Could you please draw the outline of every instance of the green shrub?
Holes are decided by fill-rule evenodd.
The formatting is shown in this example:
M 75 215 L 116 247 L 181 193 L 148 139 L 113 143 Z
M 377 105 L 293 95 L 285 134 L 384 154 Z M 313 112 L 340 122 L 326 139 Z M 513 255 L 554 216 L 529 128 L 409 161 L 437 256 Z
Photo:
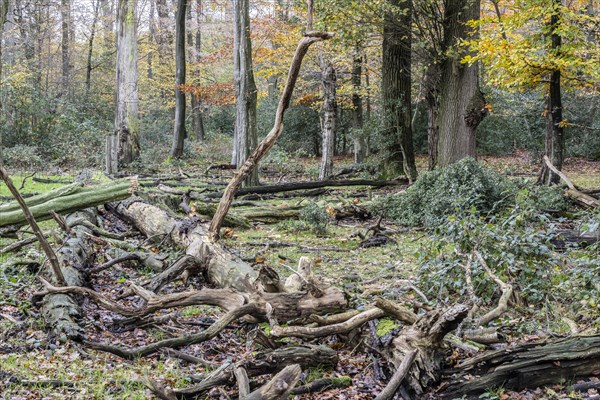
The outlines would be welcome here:
M 388 218 L 392 219 L 401 224 L 414 226 L 419 225 L 432 227 L 444 221 L 449 215 L 469 212 L 474 207 L 479 214 L 488 213 L 502 208 L 513 203 L 516 190 L 515 184 L 495 171 L 485 167 L 472 158 L 465 158 L 445 168 L 423 173 L 416 182 L 403 193 L 390 196 L 375 202 L 374 209 L 375 213 L 382 213 Z
M 301 211 L 299 215 L 299 220 L 305 224 L 313 233 L 319 236 L 325 235 L 327 230 L 327 226 L 329 222 L 329 217 L 325 210 L 317 204 L 313 202 L 304 207 Z
M 21 145 L 20 144 L 3 150 L 3 157 L 6 164 L 14 168 L 31 169 L 41 167 L 44 163 L 42 158 L 38 151 L 37 147 L 33 146 Z

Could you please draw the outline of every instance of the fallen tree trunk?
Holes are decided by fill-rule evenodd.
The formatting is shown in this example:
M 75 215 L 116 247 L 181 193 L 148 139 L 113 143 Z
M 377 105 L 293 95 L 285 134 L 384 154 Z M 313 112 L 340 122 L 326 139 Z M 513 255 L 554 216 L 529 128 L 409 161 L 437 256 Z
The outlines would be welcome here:
M 565 183 L 569 188 L 564 194 L 580 205 L 585 207 L 590 208 L 600 207 L 600 201 L 589 195 L 582 192 L 577 189 L 573 183 L 569 180 L 567 176 L 556 168 L 551 162 L 547 155 L 543 156 L 543 160 L 547 167 L 560 177 Z
M 329 187 L 365 186 L 376 187 L 381 187 L 405 184 L 409 182 L 405 181 L 400 181 L 396 180 L 392 181 L 382 181 L 358 179 L 359 180 L 331 180 L 319 181 L 297 182 L 280 184 L 241 188 L 236 191 L 235 195 L 236 197 L 248 194 L 269 194 L 286 192 L 300 190 L 315 189 Z M 204 197 L 211 198 L 218 198 L 222 196 L 223 192 L 207 193 Z
M 130 181 L 96 187 L 92 187 L 80 190 L 75 193 L 59 197 L 55 197 L 43 203 L 34 205 L 30 207 L 30 211 L 36 220 L 44 220 L 53 218 L 53 212 L 59 214 L 63 214 L 103 204 L 108 202 L 120 200 L 124 199 L 130 196 L 133 189 Z M 12 225 L 21 225 L 26 223 L 25 217 L 21 210 L 13 210 L 11 211 L 3 212 L 0 221 L 0 227 Z
M 596 374 L 600 367 L 600 335 L 567 338 L 554 342 L 529 343 L 518 346 L 490 352 L 468 359 L 451 370 L 445 372 L 446 378 L 452 381 L 442 394 L 446 398 L 454 398 L 464 396 L 475 395 L 493 387 L 502 387 L 515 390 L 538 387 L 546 385 L 572 381 L 576 379 Z
M 249 264 L 229 252 L 220 244 L 209 239 L 206 227 L 202 225 L 190 224 L 189 220 L 176 220 L 168 215 L 164 210 L 136 199 L 120 203 L 116 210 L 134 223 L 137 228 L 148 237 L 168 238 L 174 243 L 186 249 L 186 254 L 193 259 L 195 263 L 203 266 L 202 271 L 208 279 L 209 283 L 219 288 L 233 289 L 243 294 L 245 303 L 258 304 L 264 315 L 266 303 L 271 304 L 277 317 L 285 321 L 302 316 L 308 316 L 312 314 L 323 314 L 346 309 L 348 305 L 348 300 L 342 290 L 334 287 L 323 288 L 319 297 L 305 291 L 289 293 L 266 293 L 259 290 L 259 272 Z
M 45 322 L 55 335 L 64 339 L 78 340 L 82 338 L 84 331 L 79 322 L 82 315 L 81 304 L 81 297 L 71 293 L 66 294 L 54 293 L 43 297 L 41 312 Z M 68 286 L 84 286 L 85 281 L 83 273 L 88 267 L 93 254 L 88 248 L 86 242 L 92 230 L 82 225 L 77 225 L 71 230 L 71 235 L 57 252 L 60 268 Z M 67 223 L 74 220 L 83 219 L 95 224 L 96 218 L 95 212 L 91 210 L 84 210 L 66 216 Z M 42 299 L 34 298 L 34 303 Z
M 50 200 L 58 197 L 70 195 L 75 193 L 80 190 L 83 185 L 82 183 L 74 183 L 74 184 L 63 186 L 41 194 L 30 197 L 25 200 L 25 204 L 29 207 L 44 203 Z M 4 204 L 0 205 L 0 213 L 4 214 L 11 211 L 20 210 L 20 205 L 16 202 L 11 202 Z

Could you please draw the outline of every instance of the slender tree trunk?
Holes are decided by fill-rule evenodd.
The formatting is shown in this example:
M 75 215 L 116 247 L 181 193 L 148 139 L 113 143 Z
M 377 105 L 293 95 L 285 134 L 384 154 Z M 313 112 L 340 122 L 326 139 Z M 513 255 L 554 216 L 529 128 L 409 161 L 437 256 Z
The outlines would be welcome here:
M 546 123 L 545 153 L 553 164 L 558 170 L 562 170 L 564 158 L 564 132 L 562 124 L 563 119 L 562 110 L 561 85 L 561 74 L 560 70 L 555 70 L 551 73 L 545 113 L 547 122 Z M 562 42 L 562 38 L 557 32 L 560 23 L 558 9 L 561 5 L 560 0 L 554 0 L 556 9 L 551 16 L 549 24 L 551 31 L 551 48 L 553 52 L 559 52 Z M 540 180 L 545 184 L 555 184 L 560 182 L 560 177 L 543 164 Z
M 66 95 L 69 91 L 70 64 L 69 62 L 70 24 L 70 0 L 61 0 L 61 42 L 62 74 L 61 79 L 62 93 Z
M 2 51 L 3 37 L 4 25 L 7 19 L 9 4 L 9 0 L 0 0 L 0 85 L 3 85 L 3 66 Z M 4 99 L 2 94 L 0 94 L 0 120 L 4 120 Z M 4 166 L 3 157 L 3 149 L 2 136 L 0 133 L 0 167 Z M 0 86 L 0 93 L 3 93 L 2 86 Z
M 437 166 L 439 131 L 438 125 L 439 95 L 438 91 L 440 75 L 439 65 L 433 63 L 427 68 L 425 79 L 425 98 L 427 106 L 427 110 L 428 124 L 427 128 L 428 146 L 428 170 L 432 170 Z
M 171 30 L 169 7 L 167 0 L 156 0 L 156 8 L 158 16 L 158 32 L 157 39 L 158 37 L 159 57 L 169 58 L 172 51 L 173 37 Z
M 106 171 L 110 174 L 116 173 L 120 167 L 128 164 L 139 157 L 139 128 L 138 105 L 138 85 L 136 23 L 136 14 L 137 0 L 119 0 L 117 12 L 117 45 L 116 96 L 115 129 L 113 133 L 107 137 L 106 162 Z
M 412 115 L 411 98 L 411 86 L 412 82 L 411 69 L 411 36 L 412 4 L 410 0 L 387 0 L 391 8 L 385 15 L 384 20 L 382 74 L 382 92 L 384 112 L 384 129 L 386 153 L 385 167 L 387 175 L 394 176 L 403 171 L 410 181 L 414 181 L 417 176 L 413 146 L 411 119 Z
M 257 103 L 257 90 L 254 78 L 252 60 L 252 51 L 250 33 L 249 0 L 233 0 L 234 6 L 234 76 L 236 99 L 236 116 L 234 136 L 234 163 L 237 168 L 241 167 L 257 145 L 256 107 Z M 244 182 L 244 186 L 258 186 L 258 171 L 256 167 Z
M 353 134 L 354 156 L 354 162 L 358 164 L 364 161 L 366 150 L 366 145 L 363 130 L 363 108 L 361 90 L 362 65 L 363 59 L 358 50 L 353 59 L 352 78 L 353 91 L 352 98 L 352 120 Z
M 172 153 L 172 158 L 180 158 L 183 154 L 184 140 L 186 136 L 185 120 L 186 102 L 186 97 L 185 93 L 180 86 L 185 84 L 186 74 L 186 47 L 185 38 L 186 40 L 185 29 L 187 0 L 178 0 L 178 4 L 176 16 L 176 66 L 175 89 L 175 97 L 176 101 L 174 129 Z
M 321 162 L 319 172 L 319 180 L 324 180 L 331 176 L 333 171 L 333 160 L 335 143 L 336 127 L 336 114 L 337 110 L 336 95 L 336 75 L 335 70 L 331 62 L 327 61 L 322 64 L 322 79 L 323 102 L 321 112 L 322 148 Z
M 479 88 L 477 64 L 470 65 L 460 63 L 464 55 L 458 48 L 460 41 L 469 37 L 470 29 L 466 24 L 469 20 L 479 20 L 480 6 L 480 0 L 448 0 L 445 12 L 444 31 L 445 41 L 444 45 L 445 53 L 450 54 L 444 61 L 441 68 L 440 95 L 440 104 L 438 121 L 439 131 L 438 154 L 438 164 L 443 167 L 468 156 L 476 157 L 476 129 L 486 114 L 485 100 Z
M 201 0 L 197 0 L 196 11 L 196 28 L 195 35 L 193 35 L 191 29 L 188 37 L 189 45 L 192 50 L 194 65 L 194 84 L 198 84 L 200 72 L 199 66 L 201 59 L 201 15 L 202 5 Z M 202 105 L 197 96 L 192 93 L 190 94 L 191 104 L 192 130 L 197 141 L 203 141 L 205 137 L 202 109 Z M 190 9 L 190 21 L 191 19 L 191 7 Z
M 94 13 L 88 45 L 88 51 L 86 69 L 86 80 L 85 84 L 86 90 L 86 98 L 89 98 L 91 85 L 92 60 L 93 52 L 93 47 L 96 30 L 96 27 L 99 15 L 99 10 L 100 0 L 96 0 L 94 4 Z
M 158 43 L 157 32 L 155 17 L 155 2 L 150 0 L 150 8 L 148 18 L 149 33 L 148 37 L 148 41 L 149 49 L 152 49 L 152 43 Z M 154 79 L 153 64 L 153 50 L 149 50 L 147 56 L 146 63 L 147 67 L 146 68 L 147 77 L 150 79 Z

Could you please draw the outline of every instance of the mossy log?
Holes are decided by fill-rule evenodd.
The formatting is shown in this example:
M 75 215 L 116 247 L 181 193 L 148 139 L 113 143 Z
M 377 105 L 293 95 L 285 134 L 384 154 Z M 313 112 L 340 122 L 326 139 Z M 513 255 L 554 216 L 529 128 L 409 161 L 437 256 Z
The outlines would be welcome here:
M 526 388 L 534 388 L 546 385 L 564 383 L 595 374 L 600 370 L 600 335 L 572 337 L 552 342 L 530 343 L 485 353 L 467 360 L 445 373 L 447 379 L 451 380 L 450 385 L 445 389 L 443 394 L 444 398 L 454 398 L 463 396 L 474 396 L 473 398 L 490 388 L 499 387 L 515 390 L 520 390 Z
M 46 202 L 50 200 L 58 197 L 70 195 L 75 193 L 80 190 L 83 185 L 82 183 L 74 183 L 69 185 L 63 186 L 38 195 L 33 196 L 25 199 L 25 203 L 28 207 L 32 207 Z M 5 204 L 0 205 L 0 213 L 4 214 L 8 212 L 17 210 L 21 210 L 19 205 L 16 201 L 12 201 Z
M 31 213 L 37 221 L 53 218 L 53 212 L 63 214 L 103 204 L 112 201 L 123 200 L 131 195 L 132 189 L 130 181 L 114 183 L 97 187 L 92 187 L 81 189 L 74 193 L 58 197 L 52 198 L 47 201 L 29 207 Z M 2 218 L 0 218 L 0 227 L 25 224 L 26 220 L 23 212 L 19 209 L 14 209 L 6 212 L 2 212 Z

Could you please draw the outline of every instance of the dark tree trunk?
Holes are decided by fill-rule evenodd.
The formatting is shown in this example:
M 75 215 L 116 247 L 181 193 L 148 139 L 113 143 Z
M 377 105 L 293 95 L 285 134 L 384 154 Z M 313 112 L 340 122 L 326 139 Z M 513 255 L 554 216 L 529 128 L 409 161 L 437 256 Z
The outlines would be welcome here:
M 384 112 L 384 136 L 386 152 L 385 168 L 387 176 L 393 176 L 403 172 L 412 182 L 417 176 L 413 146 L 411 120 L 411 35 L 412 3 L 408 0 L 387 0 L 391 8 L 384 16 L 382 73 L 382 92 Z
M 178 0 L 176 19 L 176 65 L 175 88 L 175 98 L 176 102 L 172 154 L 172 158 L 181 158 L 183 154 L 184 140 L 186 137 L 185 118 L 186 108 L 186 96 L 180 85 L 185 85 L 186 75 L 186 56 L 185 29 L 187 0 Z
M 89 97 L 91 86 L 92 59 L 93 51 L 93 47 L 99 13 L 100 0 L 96 0 L 94 4 L 94 15 L 88 45 L 88 51 L 86 69 L 86 80 L 85 84 L 86 90 L 86 98 L 90 98 Z
M 561 74 L 560 70 L 553 70 L 550 77 L 549 90 L 547 101 L 547 106 L 545 113 L 547 121 L 546 126 L 545 153 L 553 164 L 558 170 L 562 170 L 564 158 L 564 133 L 562 125 L 563 118 L 562 111 L 561 84 Z M 551 48 L 553 52 L 559 52 L 561 46 L 562 38 L 557 32 L 559 25 L 559 16 L 556 10 L 551 16 L 549 24 L 551 31 Z M 540 181 L 545 184 L 555 184 L 560 181 L 560 177 L 543 164 Z M 557 10 L 561 4 L 560 0 L 554 0 Z
M 335 143 L 336 127 L 336 113 L 337 109 L 336 98 L 336 75 L 335 70 L 331 62 L 327 61 L 321 66 L 322 70 L 322 78 L 323 101 L 320 118 L 321 118 L 322 142 L 322 151 L 320 168 L 319 173 L 319 180 L 324 180 L 331 176 L 333 169 L 333 160 Z
M 354 155 L 354 163 L 363 163 L 366 153 L 366 147 L 364 135 L 362 130 L 363 126 L 363 108 L 361 90 L 362 62 L 363 58 L 358 52 L 358 50 L 353 59 L 352 78 L 353 91 L 352 98 L 352 121 L 353 133 Z
M 439 85 L 440 73 L 438 65 L 432 63 L 427 70 L 425 78 L 425 98 L 427 106 L 427 110 L 428 124 L 427 128 L 428 146 L 428 170 L 432 170 L 437 166 L 439 131 L 438 122 L 439 100 L 439 94 L 438 89 Z
M 458 48 L 460 41 L 469 37 L 471 29 L 465 24 L 470 20 L 478 20 L 480 11 L 480 0 L 448 0 L 446 7 L 444 19 L 444 52 L 450 54 L 444 61 L 441 67 L 440 96 L 440 104 L 438 120 L 439 133 L 438 150 L 438 164 L 443 167 L 468 156 L 476 157 L 476 128 L 483 119 L 486 113 L 485 100 L 479 88 L 477 64 L 470 65 L 460 63 L 464 55 Z
M 234 75 L 236 98 L 236 117 L 234 137 L 234 148 L 232 160 L 236 167 L 241 167 L 256 146 L 257 140 L 256 110 L 257 102 L 257 91 L 253 71 L 250 32 L 249 0 L 234 0 Z M 244 182 L 244 186 L 254 186 L 258 184 L 258 169 L 255 168 Z

